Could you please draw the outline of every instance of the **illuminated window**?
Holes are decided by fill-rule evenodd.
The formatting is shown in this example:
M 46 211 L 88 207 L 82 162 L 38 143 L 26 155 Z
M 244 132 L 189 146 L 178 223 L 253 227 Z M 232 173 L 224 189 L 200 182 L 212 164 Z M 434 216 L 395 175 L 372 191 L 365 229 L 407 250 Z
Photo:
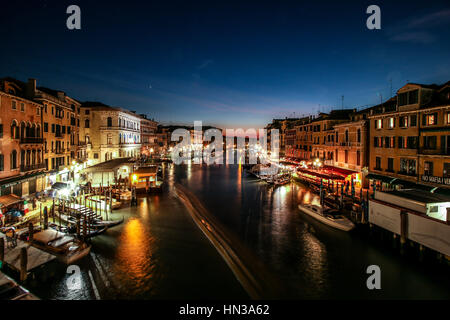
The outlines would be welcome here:
M 392 116 L 391 118 L 388 118 L 388 128 L 390 129 L 394 128 L 395 124 L 395 120 Z
M 403 128 L 407 128 L 409 125 L 409 120 L 408 116 L 404 116 L 400 118 L 399 126 Z
M 431 114 L 427 114 L 423 115 L 423 125 L 433 125 L 437 124 L 437 113 L 433 113 Z
M 377 129 L 381 129 L 382 127 L 382 119 L 376 119 L 375 122 L 375 128 Z
M 446 114 L 446 123 L 449 124 L 450 124 L 450 112 Z

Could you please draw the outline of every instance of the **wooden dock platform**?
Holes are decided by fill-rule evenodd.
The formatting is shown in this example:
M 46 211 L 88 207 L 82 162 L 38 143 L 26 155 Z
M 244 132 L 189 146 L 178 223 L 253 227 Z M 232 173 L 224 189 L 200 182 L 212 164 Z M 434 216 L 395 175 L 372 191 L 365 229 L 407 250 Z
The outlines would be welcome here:
M 19 285 L 12 279 L 5 275 L 0 271 L 0 300 L 40 300 L 36 296 L 31 293 L 26 289 Z
M 27 258 L 26 274 L 31 272 L 35 269 L 48 263 L 57 258 L 53 255 L 32 246 L 24 241 L 17 239 L 17 244 L 14 248 L 8 247 L 5 234 L 0 233 L 0 238 L 3 238 L 4 242 L 4 259 L 3 263 L 16 271 L 21 272 L 22 270 L 21 263 L 22 248 L 26 248 Z

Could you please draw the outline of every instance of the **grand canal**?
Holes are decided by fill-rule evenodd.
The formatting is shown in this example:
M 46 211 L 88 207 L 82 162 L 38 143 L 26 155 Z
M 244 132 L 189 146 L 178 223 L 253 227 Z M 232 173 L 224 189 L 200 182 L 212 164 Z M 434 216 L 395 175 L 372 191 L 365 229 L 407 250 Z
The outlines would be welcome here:
M 183 204 L 178 200 L 173 188 L 176 182 L 188 187 L 229 233 L 233 233 L 254 255 L 259 262 L 283 290 L 279 298 L 355 298 L 399 299 L 420 298 L 450 298 L 450 283 L 447 267 L 429 261 L 422 263 L 412 256 L 401 256 L 390 246 L 371 238 L 360 232 L 349 234 L 328 228 L 300 213 L 297 203 L 318 201 L 318 197 L 299 184 L 294 183 L 276 188 L 269 188 L 262 182 L 250 177 L 237 166 L 205 166 L 187 165 L 177 166 L 168 163 L 164 168 L 166 193 L 139 199 L 138 207 L 126 208 L 114 212 L 115 218 L 126 217 L 123 224 L 94 239 L 91 255 L 81 262 L 82 289 L 78 290 L 68 290 L 66 282 L 69 276 L 62 267 L 55 271 L 47 283 L 34 283 L 30 289 L 43 299 L 110 299 L 114 298 L 133 299 L 169 298 L 178 299 L 213 298 L 249 298 L 221 257 L 193 222 Z M 376 264 L 381 268 L 381 290 L 369 291 L 366 286 L 366 267 Z

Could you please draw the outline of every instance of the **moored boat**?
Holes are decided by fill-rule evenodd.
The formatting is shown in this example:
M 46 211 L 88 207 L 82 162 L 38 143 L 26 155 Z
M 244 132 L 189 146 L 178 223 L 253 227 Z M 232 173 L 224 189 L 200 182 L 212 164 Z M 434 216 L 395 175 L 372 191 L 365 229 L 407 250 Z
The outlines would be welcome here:
M 91 245 L 60 232 L 52 229 L 47 229 L 40 232 L 33 234 L 33 238 L 31 241 L 31 245 L 44 251 L 54 255 L 62 262 L 68 265 L 72 264 L 89 254 L 91 247 Z
M 307 204 L 299 204 L 298 207 L 303 212 L 325 224 L 340 230 L 344 231 L 348 231 L 352 230 L 355 226 L 351 221 L 340 214 L 338 210 L 325 207 L 317 205 Z

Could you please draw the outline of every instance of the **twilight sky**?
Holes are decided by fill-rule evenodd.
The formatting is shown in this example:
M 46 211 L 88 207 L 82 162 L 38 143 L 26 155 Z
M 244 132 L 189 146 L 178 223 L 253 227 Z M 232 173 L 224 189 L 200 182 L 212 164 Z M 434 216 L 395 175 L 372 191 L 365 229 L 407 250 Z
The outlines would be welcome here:
M 450 80 L 450 4 L 449 0 L 407 1 L 314 1 L 265 2 L 261 1 L 120 1 L 30 1 L 3 4 L 0 13 L 0 76 L 12 76 L 24 81 L 31 77 L 38 78 L 38 85 L 62 90 L 80 101 L 92 100 L 136 110 L 165 123 L 192 123 L 195 119 L 222 127 L 262 127 L 274 117 L 299 116 L 341 107 L 343 94 L 345 108 L 373 105 L 390 96 L 392 83 L 393 93 L 407 82 L 442 83 Z M 75 3 L 81 7 L 81 30 L 71 31 L 66 28 L 66 7 Z M 381 30 L 367 30 L 366 25 L 366 7 L 375 3 L 381 7 Z

